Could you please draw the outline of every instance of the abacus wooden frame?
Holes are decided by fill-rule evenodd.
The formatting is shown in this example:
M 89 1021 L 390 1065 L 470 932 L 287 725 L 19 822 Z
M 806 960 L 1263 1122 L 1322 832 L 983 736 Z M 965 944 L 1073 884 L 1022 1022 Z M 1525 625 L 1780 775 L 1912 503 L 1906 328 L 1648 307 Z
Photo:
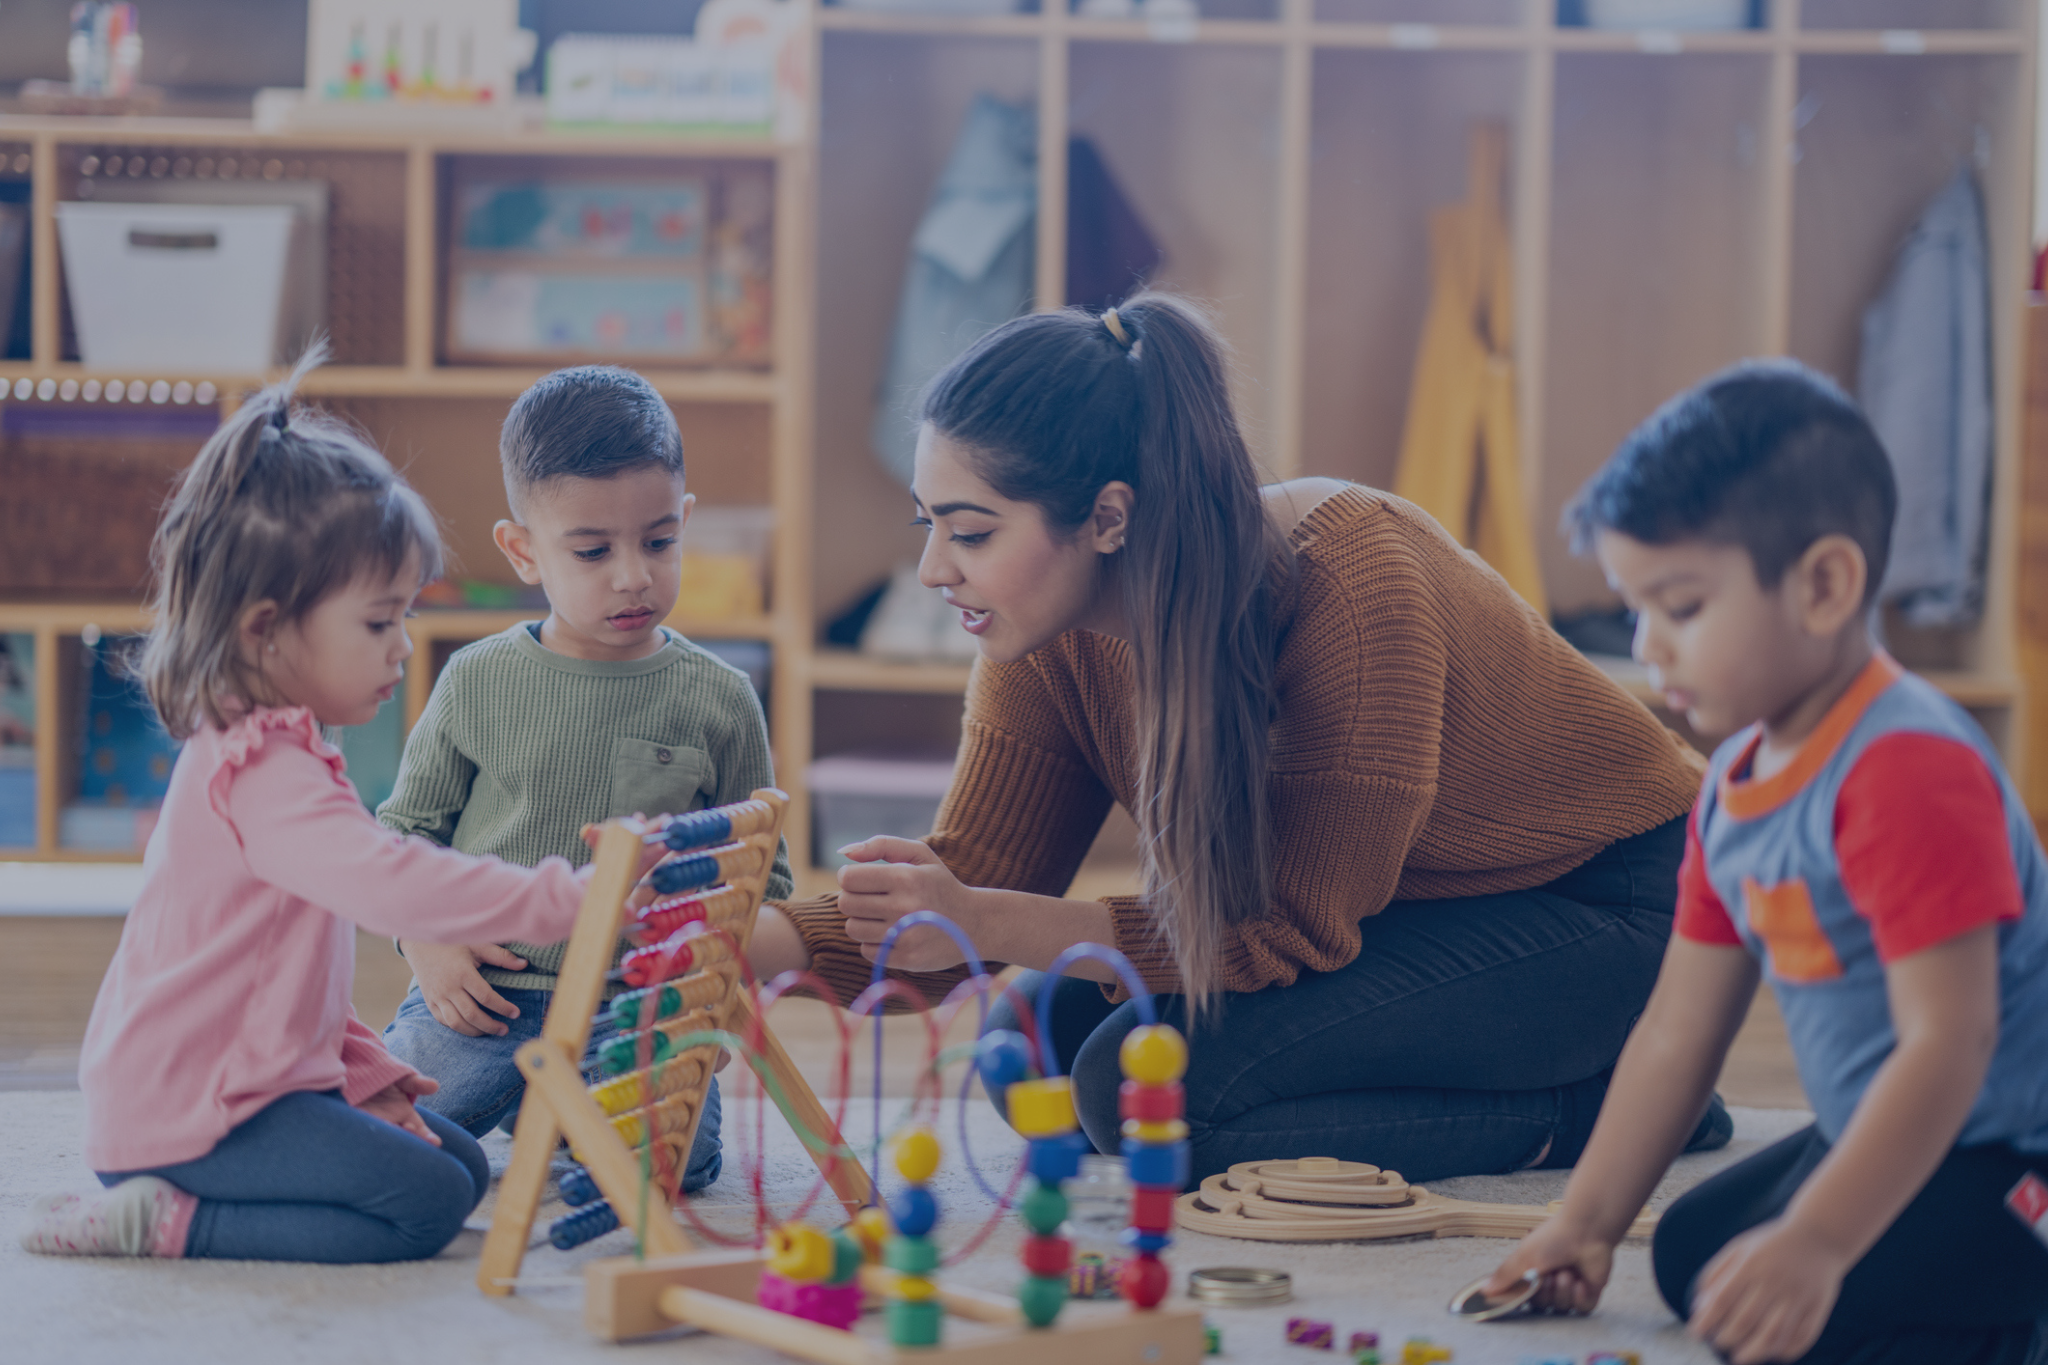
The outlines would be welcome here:
M 515 1058 L 529 1085 L 515 1128 L 513 1151 L 482 1253 L 477 1284 L 489 1296 L 511 1294 L 528 1244 L 558 1138 L 565 1134 L 624 1226 L 635 1229 L 649 1254 L 674 1257 L 692 1248 L 660 1188 L 642 1188 L 640 1164 L 586 1088 L 580 1067 L 622 922 L 625 902 L 639 876 L 644 825 L 616 819 L 604 825 L 588 885 L 540 1037 L 520 1049 Z M 780 1100 L 791 1123 L 843 1149 L 838 1127 L 764 1021 L 759 1026 L 763 1057 L 783 1092 Z M 736 936 L 744 953 L 786 819 L 789 797 L 777 789 L 763 788 L 750 795 L 774 811 L 770 826 L 739 839 L 756 855 L 752 874 L 733 880 L 750 897 Z M 873 1186 L 859 1162 L 812 1155 L 849 1213 L 872 1201 Z M 746 1036 L 756 1023 L 751 1001 L 734 970 L 725 1000 L 707 1007 L 714 1027 Z M 691 1094 L 693 1110 L 700 1108 L 710 1077 L 709 1068 Z

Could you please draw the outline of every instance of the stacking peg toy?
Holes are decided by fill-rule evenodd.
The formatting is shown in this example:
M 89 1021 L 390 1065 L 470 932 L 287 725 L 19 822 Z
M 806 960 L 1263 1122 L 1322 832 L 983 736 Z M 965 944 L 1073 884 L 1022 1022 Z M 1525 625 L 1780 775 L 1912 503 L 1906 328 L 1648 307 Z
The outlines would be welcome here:
M 1129 1226 L 1122 1239 L 1132 1253 L 1119 1275 L 1119 1291 L 1139 1309 L 1153 1309 L 1165 1298 L 1171 1278 L 1159 1255 L 1171 1243 L 1175 1200 L 1186 1182 L 1190 1163 L 1181 1078 L 1186 1072 L 1187 1050 L 1183 1037 L 1170 1025 L 1153 1023 L 1139 1026 L 1126 1035 L 1118 1055 L 1125 1080 L 1118 1095 L 1123 1137 L 1121 1146 L 1133 1188 Z
M 907 1184 L 889 1200 L 889 1215 L 896 1232 L 885 1245 L 884 1263 L 897 1273 L 886 1312 L 889 1340 L 896 1346 L 934 1346 L 940 1341 L 944 1310 L 937 1298 L 937 1286 L 930 1277 L 939 1265 L 939 1249 L 931 1234 L 939 1215 L 936 1200 L 926 1185 L 938 1167 L 941 1153 L 939 1141 L 930 1128 L 919 1126 L 904 1134 L 894 1145 L 894 1164 Z

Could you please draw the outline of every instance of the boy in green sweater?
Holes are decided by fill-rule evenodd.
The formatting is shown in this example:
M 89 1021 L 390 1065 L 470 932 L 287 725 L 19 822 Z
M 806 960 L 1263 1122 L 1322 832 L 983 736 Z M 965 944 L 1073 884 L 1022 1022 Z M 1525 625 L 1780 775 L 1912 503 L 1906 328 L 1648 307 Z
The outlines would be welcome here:
M 496 522 L 494 538 L 522 581 L 544 588 L 551 612 L 456 652 L 439 676 L 424 713 L 407 740 L 395 790 L 377 813 L 387 827 L 529 866 L 552 854 L 584 862 L 582 826 L 616 816 L 681 812 L 740 800 L 774 780 L 764 716 L 746 676 L 662 625 L 679 596 L 680 537 L 695 498 L 686 493 L 680 434 L 666 402 L 640 376 L 614 367 L 558 370 L 517 399 L 501 429 L 501 462 L 512 519 Z M 566 944 L 449 944 L 400 941 L 415 983 L 383 1037 L 391 1053 L 441 1084 L 423 1103 L 478 1137 L 516 1114 L 525 1087 L 513 1054 L 540 1031 Z M 682 1185 L 689 1192 L 711 1184 L 720 1170 L 718 1089 L 713 1081 Z M 766 885 L 769 898 L 787 898 L 793 885 L 784 848 Z M 593 1029 L 593 1051 L 610 1031 Z

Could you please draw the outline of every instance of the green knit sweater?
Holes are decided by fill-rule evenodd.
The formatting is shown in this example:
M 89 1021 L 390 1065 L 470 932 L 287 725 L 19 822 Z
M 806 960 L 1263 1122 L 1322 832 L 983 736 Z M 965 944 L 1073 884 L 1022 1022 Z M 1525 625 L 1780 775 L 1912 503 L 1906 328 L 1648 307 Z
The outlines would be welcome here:
M 424 713 L 408 737 L 393 793 L 377 810 L 384 825 L 468 852 L 530 866 L 553 854 L 580 865 L 591 856 L 580 836 L 581 826 L 621 815 L 675 813 L 742 800 L 774 781 L 763 711 L 745 675 L 674 632 L 653 656 L 626 662 L 580 660 L 549 651 L 524 623 L 457 651 L 439 675 Z M 482 976 L 499 986 L 552 990 L 566 945 L 504 944 L 529 962 L 526 972 L 481 967 Z M 772 899 L 788 898 L 792 883 L 786 847 L 780 849 L 765 892 Z

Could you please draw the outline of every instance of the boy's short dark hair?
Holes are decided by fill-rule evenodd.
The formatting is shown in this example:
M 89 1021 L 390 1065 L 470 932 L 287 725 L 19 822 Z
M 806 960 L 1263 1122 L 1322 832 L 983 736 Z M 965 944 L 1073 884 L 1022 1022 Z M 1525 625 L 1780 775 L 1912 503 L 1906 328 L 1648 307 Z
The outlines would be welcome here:
M 515 515 L 521 514 L 527 493 L 558 477 L 605 479 L 636 469 L 654 465 L 682 478 L 684 461 L 679 428 L 667 403 L 640 374 L 615 366 L 582 366 L 555 371 L 536 382 L 514 402 L 501 429 L 500 456 L 508 501 Z
M 1741 545 L 1749 552 L 1759 583 L 1769 589 L 1818 538 L 1842 533 L 1860 546 L 1868 566 L 1865 603 L 1873 599 L 1884 577 L 1898 497 L 1891 464 L 1875 432 L 1854 402 L 1829 379 L 1792 360 L 1743 362 L 1668 401 L 1631 433 L 1566 508 L 1563 521 L 1576 551 L 1587 552 L 1601 530 L 1617 531 L 1643 543 L 1661 545 L 1692 538 Z

